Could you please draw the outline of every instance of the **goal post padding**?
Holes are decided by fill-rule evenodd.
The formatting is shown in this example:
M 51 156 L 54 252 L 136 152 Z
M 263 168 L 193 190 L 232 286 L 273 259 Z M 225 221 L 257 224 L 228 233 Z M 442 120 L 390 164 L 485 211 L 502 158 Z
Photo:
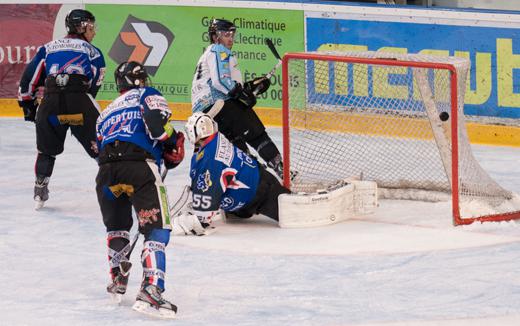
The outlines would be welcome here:
M 467 134 L 463 110 L 467 76 L 470 64 L 467 58 L 381 52 L 308 52 L 286 54 L 283 59 L 283 127 L 284 175 L 285 185 L 298 192 L 311 192 L 352 176 L 378 183 L 380 197 L 435 201 L 451 198 L 454 224 L 468 224 L 474 221 L 498 221 L 520 218 L 520 199 L 517 195 L 501 187 L 487 174 L 474 157 Z M 296 171 L 296 176 L 290 179 L 290 170 Z

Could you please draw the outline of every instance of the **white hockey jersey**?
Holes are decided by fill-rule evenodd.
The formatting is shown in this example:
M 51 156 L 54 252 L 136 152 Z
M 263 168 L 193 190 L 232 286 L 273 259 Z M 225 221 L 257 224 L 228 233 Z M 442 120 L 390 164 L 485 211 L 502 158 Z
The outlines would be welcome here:
M 242 83 L 242 76 L 235 58 L 230 50 L 221 44 L 211 44 L 206 50 L 200 58 L 197 65 L 192 84 L 192 91 L 191 95 L 192 107 L 192 112 L 199 112 L 211 106 L 219 99 L 227 100 L 229 91 L 233 89 L 236 83 Z

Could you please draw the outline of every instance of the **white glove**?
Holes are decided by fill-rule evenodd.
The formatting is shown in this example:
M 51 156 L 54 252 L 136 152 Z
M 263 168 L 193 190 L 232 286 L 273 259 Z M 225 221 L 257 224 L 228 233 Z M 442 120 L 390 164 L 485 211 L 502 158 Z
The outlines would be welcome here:
M 214 227 L 207 223 L 201 224 L 201 223 L 196 215 L 188 211 L 186 211 L 174 217 L 173 230 L 173 235 L 194 235 L 199 236 L 208 235 L 214 232 Z

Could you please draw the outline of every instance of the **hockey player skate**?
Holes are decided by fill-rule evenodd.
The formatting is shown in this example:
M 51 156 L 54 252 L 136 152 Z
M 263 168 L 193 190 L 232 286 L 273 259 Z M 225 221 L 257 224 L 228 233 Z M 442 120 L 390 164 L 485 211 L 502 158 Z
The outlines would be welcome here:
M 281 183 L 283 183 L 283 164 L 282 159 L 280 155 L 278 155 L 268 162 L 267 163 L 267 168 L 273 171 L 278 178 Z M 290 180 L 292 181 L 297 177 L 299 173 L 297 171 L 291 170 L 290 171 Z
M 161 289 L 154 285 L 150 284 L 144 284 L 137 296 L 136 301 L 132 308 L 137 311 L 146 314 L 157 317 L 164 318 L 175 318 L 177 310 L 177 306 L 171 303 L 162 297 Z
M 281 181 L 283 178 L 283 167 L 282 160 L 280 155 L 278 155 L 272 159 L 268 162 L 267 161 L 267 166 L 273 170 L 279 178 Z
M 48 189 L 49 177 L 39 176 L 38 175 L 35 182 L 34 191 L 35 209 L 37 210 L 41 209 L 44 205 L 45 201 L 47 201 L 49 197 L 48 195 L 49 191 Z
M 129 261 L 122 261 L 120 264 L 119 270 L 116 270 L 113 272 L 114 276 L 111 283 L 109 283 L 107 287 L 107 291 L 111 296 L 112 301 L 115 303 L 121 303 L 123 295 L 126 293 L 127 286 L 128 284 L 129 272 L 132 265 Z

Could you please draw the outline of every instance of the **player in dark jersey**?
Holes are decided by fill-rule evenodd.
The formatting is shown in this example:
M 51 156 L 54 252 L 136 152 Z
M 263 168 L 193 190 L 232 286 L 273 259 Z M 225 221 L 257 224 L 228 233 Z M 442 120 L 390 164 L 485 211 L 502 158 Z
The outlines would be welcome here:
M 161 164 L 163 160 L 167 168 L 173 168 L 181 162 L 184 156 L 184 134 L 175 131 L 169 120 L 171 113 L 166 100 L 159 91 L 147 85 L 147 74 L 144 67 L 136 62 L 124 62 L 117 67 L 115 73 L 116 84 L 121 95 L 110 104 L 100 115 L 97 122 L 97 131 L 99 154 L 99 170 L 96 180 L 96 191 L 107 233 L 110 269 L 112 280 L 106 290 L 119 301 L 125 292 L 128 280 L 130 243 L 129 232 L 133 224 L 132 207 L 135 211 L 139 224 L 138 230 L 144 237 L 142 256 L 143 281 L 133 308 L 138 311 L 163 317 L 174 317 L 177 307 L 162 297 L 166 266 L 165 247 L 168 245 L 172 226 L 166 189 L 161 177 Z
M 66 135 L 69 128 L 91 158 L 96 158 L 98 154 L 95 136 L 95 128 L 96 120 L 99 115 L 99 107 L 94 98 L 104 78 L 105 64 L 104 57 L 100 50 L 91 44 L 96 34 L 95 18 L 93 14 L 88 11 L 80 9 L 74 9 L 66 15 L 65 23 L 68 34 L 63 38 L 52 41 L 42 46 L 27 66 L 21 78 L 18 95 L 20 106 L 23 110 L 25 120 L 35 122 L 36 126 L 36 139 L 38 153 L 35 166 L 36 180 L 34 190 L 34 198 L 36 202 L 36 209 L 40 209 L 48 198 L 48 184 L 53 171 L 56 156 L 63 152 Z M 43 98 L 39 107 L 36 97 L 39 86 L 44 86 L 44 93 Z

